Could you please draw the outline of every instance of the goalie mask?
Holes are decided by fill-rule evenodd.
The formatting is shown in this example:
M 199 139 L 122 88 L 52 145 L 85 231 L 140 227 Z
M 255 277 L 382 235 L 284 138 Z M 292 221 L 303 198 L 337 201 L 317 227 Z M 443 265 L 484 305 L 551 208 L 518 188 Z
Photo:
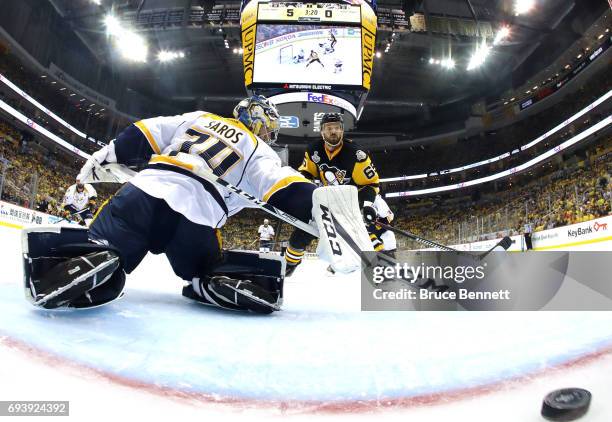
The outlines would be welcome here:
M 234 109 L 233 114 L 235 118 L 241 122 L 256 135 L 269 144 L 274 144 L 277 139 L 280 126 L 280 117 L 275 105 L 270 102 L 266 97 L 259 95 L 255 95 L 241 101 Z

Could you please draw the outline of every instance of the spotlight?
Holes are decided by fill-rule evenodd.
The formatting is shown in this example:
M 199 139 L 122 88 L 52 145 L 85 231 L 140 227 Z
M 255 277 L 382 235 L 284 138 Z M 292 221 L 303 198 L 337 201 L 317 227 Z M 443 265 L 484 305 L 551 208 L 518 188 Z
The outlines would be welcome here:
M 140 62 L 146 62 L 148 51 L 148 47 L 144 38 L 137 34 L 122 27 L 118 19 L 114 15 L 110 14 L 105 17 L 104 21 L 108 35 L 114 38 L 114 41 L 119 51 L 125 59 Z
M 143 37 L 135 33 L 129 32 L 125 32 L 118 40 L 117 45 L 124 58 L 138 62 L 146 62 L 148 51 L 148 47 Z
M 490 51 L 490 47 L 486 45 L 486 41 L 482 41 L 484 42 L 479 46 L 478 46 L 476 50 L 470 59 L 467 69 L 468 71 L 473 70 L 483 65 Z
M 381 57 L 381 53 L 380 51 L 376 51 L 376 53 L 375 53 L 377 58 L 380 58 Z
M 173 52 L 162 50 L 160 51 L 159 51 L 157 55 L 157 59 L 161 62 L 168 62 L 173 60 L 176 58 Z
M 516 0 L 515 3 L 515 15 L 519 16 L 517 15 L 525 14 L 532 10 L 535 4 L 535 0 Z
M 495 45 L 497 45 L 502 41 L 509 36 L 510 32 L 510 28 L 506 26 L 502 26 L 497 33 L 493 43 Z
M 120 36 L 123 31 L 119 21 L 114 15 L 110 14 L 105 17 L 104 21 L 105 27 L 106 25 L 107 34 L 114 36 Z
M 440 61 L 441 66 L 447 69 L 453 69 L 455 66 L 455 61 L 451 58 L 447 58 L 449 59 L 444 59 Z

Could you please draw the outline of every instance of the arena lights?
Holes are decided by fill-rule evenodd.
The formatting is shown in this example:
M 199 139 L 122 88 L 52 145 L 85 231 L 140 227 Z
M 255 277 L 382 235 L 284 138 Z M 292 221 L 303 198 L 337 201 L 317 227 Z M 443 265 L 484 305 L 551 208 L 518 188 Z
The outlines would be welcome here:
M 0 108 L 20 122 L 28 126 L 33 130 L 67 149 L 85 159 L 89 159 L 91 156 L 53 133 L 44 127 L 41 126 L 8 104 L 1 100 L 0 101 Z
M 148 47 L 144 38 L 134 32 L 133 32 L 122 27 L 118 19 L 114 15 L 110 14 L 105 17 L 104 21 L 106 28 L 107 34 L 114 39 L 117 48 L 125 59 L 137 62 L 146 62 L 148 54 Z
M 381 53 L 380 51 L 376 51 L 375 56 L 377 57 L 375 58 L 380 58 L 382 54 Z
M 470 59 L 467 68 L 468 72 L 469 71 L 473 70 L 483 65 L 490 52 L 490 47 L 486 44 L 486 40 L 482 40 L 484 41 L 479 45 L 474 53 Z
M 515 15 L 520 15 L 525 14 L 532 10 L 535 5 L 535 1 L 533 0 L 516 0 L 514 10 L 515 8 Z
M 493 42 L 493 45 L 497 45 L 500 43 L 510 35 L 510 28 L 506 26 L 502 26 L 498 31 Z
M 535 139 L 524 145 L 519 148 L 520 151 L 524 151 L 550 138 L 553 134 L 557 133 L 595 108 L 612 98 L 612 89 L 604 95 L 569 118 Z M 463 171 L 495 162 L 501 160 L 510 156 L 510 153 L 505 153 L 498 156 L 489 158 L 481 161 L 450 169 L 441 170 L 438 172 L 433 173 L 433 175 L 439 175 L 454 173 Z M 430 176 L 429 174 L 418 174 L 420 175 L 403 176 L 383 179 L 379 179 L 381 183 L 386 182 L 399 181 L 426 178 Z M 517 98 L 512 98 L 511 101 L 513 101 Z
M 119 21 L 114 15 L 110 14 L 105 17 L 104 22 L 108 34 L 112 36 L 120 36 L 123 30 L 122 31 L 121 25 Z
M 524 171 L 534 166 L 551 157 L 560 153 L 571 146 L 576 144 L 612 124 L 612 115 L 610 115 L 596 124 L 557 146 L 516 167 L 487 176 L 451 185 L 447 185 L 434 188 L 400 192 L 388 193 L 384 196 L 388 198 L 392 197 L 419 196 L 433 193 L 437 193 L 459 189 L 477 185 L 511 176 Z
M 180 58 L 184 58 L 185 57 L 185 53 L 181 51 L 174 51 L 160 50 L 157 55 L 157 59 L 161 62 L 168 62 L 173 61 Z
M 455 67 L 456 63 L 453 58 L 438 59 L 430 58 L 429 61 L 430 64 L 440 65 L 442 67 L 446 69 L 452 69 Z

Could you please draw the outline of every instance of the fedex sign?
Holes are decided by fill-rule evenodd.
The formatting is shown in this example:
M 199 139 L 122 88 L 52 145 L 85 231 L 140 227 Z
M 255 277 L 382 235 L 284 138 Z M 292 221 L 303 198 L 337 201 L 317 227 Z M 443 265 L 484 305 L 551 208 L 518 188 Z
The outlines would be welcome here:
M 334 105 L 337 103 L 333 100 L 335 99 L 325 94 L 317 94 L 309 92 L 307 97 L 307 101 Z

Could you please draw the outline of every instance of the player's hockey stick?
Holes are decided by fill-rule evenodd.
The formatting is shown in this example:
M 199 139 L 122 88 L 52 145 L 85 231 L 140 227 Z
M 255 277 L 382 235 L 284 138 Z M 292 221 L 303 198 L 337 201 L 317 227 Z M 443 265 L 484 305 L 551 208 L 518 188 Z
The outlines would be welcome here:
M 409 232 L 378 221 L 376 224 L 387 230 L 400 234 L 422 244 L 435 248 L 437 248 L 445 251 L 454 252 L 463 254 L 467 253 L 453 248 L 419 236 Z M 479 260 L 483 259 L 492 252 L 496 247 L 502 247 L 505 251 L 512 245 L 512 241 L 507 235 L 495 245 L 487 251 L 478 255 L 469 255 Z
M 78 216 L 82 218 L 81 214 L 89 209 L 90 208 L 84 208 L 84 209 L 70 214 L 70 217 L 78 215 Z M 61 219 L 59 220 L 52 224 L 57 224 L 57 223 L 62 221 L 73 222 L 73 220 L 69 220 L 69 219 L 62 215 L 63 216 L 57 216 Z

